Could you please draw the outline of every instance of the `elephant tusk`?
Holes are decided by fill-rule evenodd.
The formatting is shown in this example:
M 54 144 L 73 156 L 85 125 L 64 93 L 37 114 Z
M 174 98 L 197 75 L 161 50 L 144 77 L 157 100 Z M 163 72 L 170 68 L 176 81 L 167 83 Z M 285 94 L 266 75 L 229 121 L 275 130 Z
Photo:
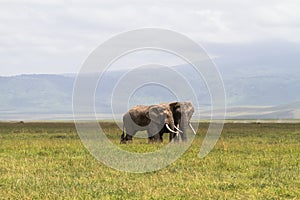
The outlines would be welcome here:
M 195 135 L 196 135 L 196 133 L 194 129 L 191 124 L 190 122 L 189 125 Z
M 178 134 L 176 133 L 178 132 L 173 131 L 169 126 L 168 124 L 165 124 L 167 128 L 170 132 Z
M 183 133 L 183 131 L 182 131 L 178 128 L 175 126 L 174 128 L 181 133 Z

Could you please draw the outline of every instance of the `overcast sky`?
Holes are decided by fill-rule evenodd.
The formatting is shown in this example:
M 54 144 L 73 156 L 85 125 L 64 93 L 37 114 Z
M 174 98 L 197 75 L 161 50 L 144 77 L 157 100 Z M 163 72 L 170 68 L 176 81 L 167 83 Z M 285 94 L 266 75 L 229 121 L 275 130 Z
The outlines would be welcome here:
M 287 43 L 299 47 L 300 41 L 300 0 L 250 0 L 246 1 L 232 0 L 178 1 L 143 1 L 139 0 L 127 1 L 117 1 L 109 0 L 105 1 L 37 0 L 0 0 L 0 75 L 11 75 L 29 73 L 73 73 L 78 71 L 82 63 L 92 50 L 112 36 L 124 31 L 146 27 L 157 27 L 170 29 L 184 34 L 200 44 L 204 45 L 210 54 L 218 54 L 218 44 L 222 47 L 222 51 L 226 51 L 226 45 L 240 46 L 254 44 L 268 44 L 272 41 L 280 41 L 280 44 Z

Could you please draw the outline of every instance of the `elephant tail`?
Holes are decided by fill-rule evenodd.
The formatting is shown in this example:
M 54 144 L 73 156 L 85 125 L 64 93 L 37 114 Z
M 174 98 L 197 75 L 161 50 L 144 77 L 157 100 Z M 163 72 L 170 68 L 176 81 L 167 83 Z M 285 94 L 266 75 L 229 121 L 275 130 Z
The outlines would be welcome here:
M 125 139 L 125 127 L 123 123 L 123 125 L 122 132 L 121 139 L 120 143 L 124 143 Z

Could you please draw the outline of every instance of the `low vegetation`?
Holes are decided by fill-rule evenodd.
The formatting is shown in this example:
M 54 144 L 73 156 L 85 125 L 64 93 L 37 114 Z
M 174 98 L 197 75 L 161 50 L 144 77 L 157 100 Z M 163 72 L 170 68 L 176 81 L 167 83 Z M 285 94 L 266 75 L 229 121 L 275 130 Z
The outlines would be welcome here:
M 76 132 L 74 124 L 70 123 L 28 123 L 0 123 L 0 198 L 7 199 L 154 199 L 300 199 L 300 124 L 250 123 L 227 123 L 218 142 L 209 155 L 202 159 L 197 156 L 208 126 L 207 122 L 201 124 L 196 137 L 188 151 L 176 161 L 167 167 L 158 171 L 140 174 L 126 173 L 109 168 L 95 159 L 83 146 Z M 101 124 L 112 142 L 127 150 L 142 152 L 155 150 L 167 143 L 167 134 L 164 144 L 147 144 L 147 139 L 135 139 L 132 144 L 123 145 L 119 144 L 121 132 L 115 124 L 107 122 Z

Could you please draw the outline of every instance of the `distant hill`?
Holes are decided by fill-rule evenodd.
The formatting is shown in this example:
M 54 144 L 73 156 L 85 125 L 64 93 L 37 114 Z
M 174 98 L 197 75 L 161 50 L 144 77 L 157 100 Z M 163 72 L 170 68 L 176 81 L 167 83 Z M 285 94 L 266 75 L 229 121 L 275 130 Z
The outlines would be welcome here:
M 61 113 L 70 112 L 71 108 L 72 96 L 74 77 L 69 77 L 61 75 L 18 75 L 20 76 L 4 77 L 0 77 L 0 109 L 2 113 Z
M 224 65 L 220 70 L 224 81 L 226 91 L 228 108 L 228 118 L 253 119 L 271 119 L 300 118 L 300 72 L 297 67 L 284 69 L 277 67 L 270 69 L 265 67 L 243 68 L 232 67 Z M 57 75 L 35 74 L 33 75 L 22 75 L 7 77 L 0 77 L 0 120 L 23 119 L 72 119 L 72 97 L 73 85 L 75 78 L 75 74 Z M 102 80 L 106 85 L 98 89 L 96 93 L 96 110 L 104 114 L 110 114 L 110 100 L 113 89 L 125 71 L 110 71 L 106 72 Z M 210 97 L 204 82 L 197 77 L 191 67 L 186 65 L 174 66 L 174 70 L 189 78 L 189 82 L 196 90 L 196 96 L 202 101 L 198 103 L 204 108 L 200 112 L 202 117 L 210 117 L 206 107 L 210 105 Z M 163 89 L 156 86 L 148 86 L 133 95 L 133 101 L 129 104 L 149 104 L 156 102 L 170 101 L 174 100 L 174 96 Z M 146 68 L 137 72 L 136 77 L 142 79 L 154 69 Z M 157 73 L 158 78 L 164 79 L 169 77 L 167 73 Z

